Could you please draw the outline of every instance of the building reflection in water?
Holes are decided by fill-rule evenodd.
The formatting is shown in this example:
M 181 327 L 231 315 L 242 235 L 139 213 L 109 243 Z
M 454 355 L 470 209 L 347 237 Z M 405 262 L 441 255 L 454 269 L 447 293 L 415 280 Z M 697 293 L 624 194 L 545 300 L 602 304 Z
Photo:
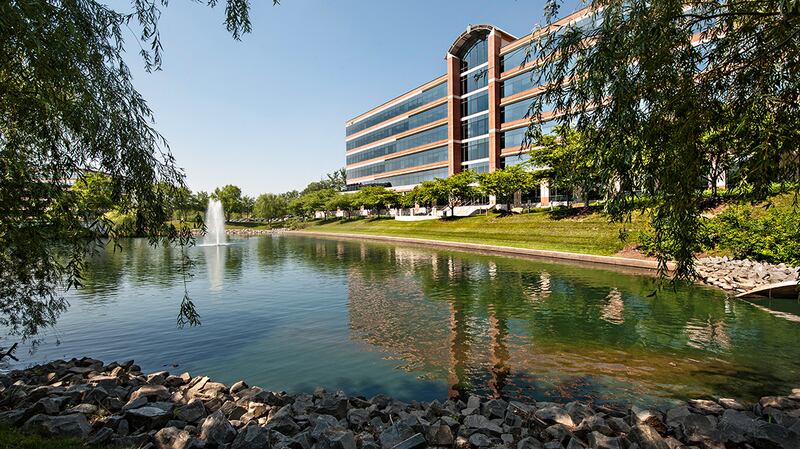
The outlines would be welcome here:
M 623 324 L 625 321 L 623 314 L 624 310 L 624 302 L 622 298 L 622 294 L 618 289 L 613 288 L 606 298 L 606 304 L 603 306 L 601 314 L 601 319 L 612 324 Z

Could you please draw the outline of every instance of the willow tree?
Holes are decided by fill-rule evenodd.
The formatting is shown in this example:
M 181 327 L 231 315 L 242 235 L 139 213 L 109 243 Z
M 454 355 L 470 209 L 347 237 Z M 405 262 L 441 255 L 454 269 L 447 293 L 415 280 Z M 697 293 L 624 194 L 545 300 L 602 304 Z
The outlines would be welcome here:
M 703 227 L 700 211 L 709 173 L 717 169 L 720 154 L 738 170 L 739 181 L 734 190 L 742 200 L 759 201 L 768 197 L 772 183 L 793 183 L 796 194 L 800 160 L 800 75 L 800 0 L 719 0 L 592 0 L 589 5 L 591 17 L 554 33 L 541 34 L 531 45 L 527 62 L 539 65 L 533 75 L 545 90 L 531 105 L 532 116 L 539 116 L 544 104 L 554 104 L 561 124 L 570 124 L 582 137 L 603 184 L 613 189 L 606 208 L 615 220 L 627 220 L 635 210 L 649 212 L 662 269 L 666 268 L 665 254 L 672 254 L 677 262 L 677 277 L 693 277 L 693 259 Z M 562 0 L 548 0 L 545 29 L 556 22 Z M 529 132 L 533 141 L 542 141 L 541 127 L 533 124 Z
M 133 46 L 139 48 L 147 71 L 160 69 L 161 55 L 158 21 L 166 1 L 146 0 L 131 2 L 132 11 L 120 13 L 105 2 L 92 0 L 13 0 L 0 3 L 0 324 L 12 334 L 31 337 L 43 326 L 52 325 L 68 305 L 62 294 L 68 289 L 79 286 L 85 257 L 104 241 L 106 219 L 98 208 L 86 208 L 70 186 L 74 180 L 91 173 L 107 174 L 111 201 L 135 215 L 135 226 L 156 242 L 164 239 L 184 247 L 192 242 L 189 227 L 169 225 L 169 190 L 184 187 L 184 176 L 174 160 L 164 139 L 154 128 L 154 115 L 132 83 L 130 71 L 124 60 L 124 33 L 129 33 L 129 26 L 142 30 Z M 247 0 L 226 0 L 225 25 L 236 40 L 250 29 Z M 188 296 L 184 295 L 177 323 L 197 323 L 198 317 Z

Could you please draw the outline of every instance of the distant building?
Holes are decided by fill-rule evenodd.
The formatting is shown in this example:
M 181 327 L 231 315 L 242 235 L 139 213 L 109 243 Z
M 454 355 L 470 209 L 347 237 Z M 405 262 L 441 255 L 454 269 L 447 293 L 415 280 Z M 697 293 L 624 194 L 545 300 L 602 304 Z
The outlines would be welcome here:
M 355 190 L 362 186 L 379 184 L 401 191 L 410 190 L 421 182 L 449 176 L 467 169 L 480 173 L 518 164 L 529 158 L 520 148 L 530 119 L 526 115 L 533 98 L 544 90 L 530 73 L 537 66 L 532 60 L 524 64 L 528 45 L 533 39 L 571 25 L 580 27 L 595 26 L 600 19 L 590 8 L 584 8 L 559 20 L 549 27 L 519 38 L 491 25 L 471 25 L 455 41 L 446 53 L 446 73 L 441 76 L 364 113 L 346 122 L 346 163 L 348 190 Z M 540 192 L 535 192 L 526 200 L 543 206 L 566 199 L 543 184 Z M 545 133 L 556 124 L 554 106 L 545 104 L 542 109 L 542 128 Z

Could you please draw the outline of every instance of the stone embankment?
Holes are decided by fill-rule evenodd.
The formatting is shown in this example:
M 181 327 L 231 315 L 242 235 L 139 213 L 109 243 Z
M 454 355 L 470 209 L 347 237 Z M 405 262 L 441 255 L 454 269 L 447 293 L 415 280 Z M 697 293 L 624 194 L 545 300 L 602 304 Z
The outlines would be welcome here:
M 239 229 L 226 229 L 226 235 L 245 236 L 256 236 L 269 235 L 280 234 L 286 231 L 286 229 L 279 228 L 277 229 L 252 229 L 243 228 Z M 192 230 L 193 234 L 198 237 L 203 235 L 200 230 Z
M 92 444 L 116 447 L 140 447 L 164 449 L 218 448 L 235 449 L 412 449 L 440 448 L 473 449 L 505 448 L 512 449 L 674 449 L 687 447 L 706 448 L 800 448 L 800 389 L 794 390 L 791 396 L 764 397 L 756 404 L 747 404 L 732 399 L 694 400 L 662 412 L 633 407 L 626 411 L 580 403 L 521 402 L 471 397 L 465 401 L 455 400 L 406 403 L 381 395 L 369 399 L 318 390 L 311 394 L 274 393 L 239 381 L 230 387 L 201 376 L 177 375 L 161 372 L 144 375 L 133 361 L 107 364 L 91 359 L 54 362 L 1 376 L 0 419 L 25 431 L 56 437 L 80 437 Z
M 731 292 L 742 293 L 749 291 L 757 287 L 783 282 L 797 280 L 800 268 L 788 266 L 782 263 L 777 265 L 764 262 L 730 259 L 726 257 L 709 257 L 699 259 L 696 264 L 696 268 L 701 280 L 707 284 L 715 286 Z

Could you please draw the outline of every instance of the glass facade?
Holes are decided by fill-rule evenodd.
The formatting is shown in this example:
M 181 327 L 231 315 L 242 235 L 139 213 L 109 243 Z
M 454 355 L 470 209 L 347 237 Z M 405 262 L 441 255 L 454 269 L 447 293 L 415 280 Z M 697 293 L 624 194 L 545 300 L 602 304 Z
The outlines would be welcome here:
M 432 122 L 446 118 L 448 113 L 447 104 L 445 103 L 411 116 L 399 122 L 374 131 L 347 142 L 347 150 L 354 149 L 368 144 L 418 127 Z
M 465 95 L 471 92 L 484 87 L 488 86 L 488 68 L 483 68 L 461 76 L 461 94 Z
M 472 171 L 476 173 L 485 173 L 489 171 L 489 165 L 488 161 L 485 161 L 472 164 L 464 164 L 462 169 Z
M 526 62 L 525 59 L 528 47 L 527 45 L 526 45 L 505 55 L 501 56 L 500 60 L 501 68 L 501 72 L 502 72 L 517 68 Z
M 485 138 L 461 144 L 462 156 L 461 158 L 462 162 L 467 162 L 473 160 L 484 159 L 489 157 L 489 153 L 488 138 Z
M 464 121 L 462 121 L 462 139 L 467 139 L 483 135 L 488 133 L 488 114 L 477 117 L 474 117 Z
M 488 48 L 487 37 L 489 33 L 488 31 L 484 31 L 473 38 L 473 40 L 465 45 L 460 56 L 461 62 L 461 71 L 464 72 L 481 65 L 487 62 L 488 58 Z
M 402 186 L 407 186 L 433 180 L 437 178 L 448 178 L 448 168 L 446 167 L 434 169 L 383 178 L 363 183 L 364 185 L 373 184 L 388 184 L 393 187 Z
M 538 86 L 538 85 L 532 77 L 532 71 L 528 71 L 514 76 L 503 82 L 501 87 L 502 97 L 507 97 L 522 92 L 530 90 Z
M 448 139 L 448 128 L 446 124 L 402 138 L 395 141 L 386 143 L 373 148 L 358 152 L 347 156 L 345 161 L 348 165 L 361 162 L 428 144 L 439 141 Z
M 440 162 L 447 161 L 448 157 L 447 147 L 443 146 L 421 152 L 379 162 L 365 166 L 347 170 L 347 179 L 353 179 L 398 170 Z
M 521 153 L 519 154 L 510 155 L 502 158 L 503 164 L 504 167 L 508 167 L 516 165 L 521 164 L 530 160 L 530 155 L 526 153 Z
M 399 116 L 424 105 L 443 98 L 447 96 L 447 84 L 446 82 L 424 90 L 423 92 L 401 102 L 351 125 L 346 127 L 346 136 L 353 134 L 383 122 Z
M 524 140 L 527 131 L 527 127 L 521 127 L 505 132 L 501 134 L 501 148 L 503 149 L 516 147 L 521 146 Z
M 480 93 L 461 99 L 461 116 L 464 117 L 488 110 L 488 90 Z

